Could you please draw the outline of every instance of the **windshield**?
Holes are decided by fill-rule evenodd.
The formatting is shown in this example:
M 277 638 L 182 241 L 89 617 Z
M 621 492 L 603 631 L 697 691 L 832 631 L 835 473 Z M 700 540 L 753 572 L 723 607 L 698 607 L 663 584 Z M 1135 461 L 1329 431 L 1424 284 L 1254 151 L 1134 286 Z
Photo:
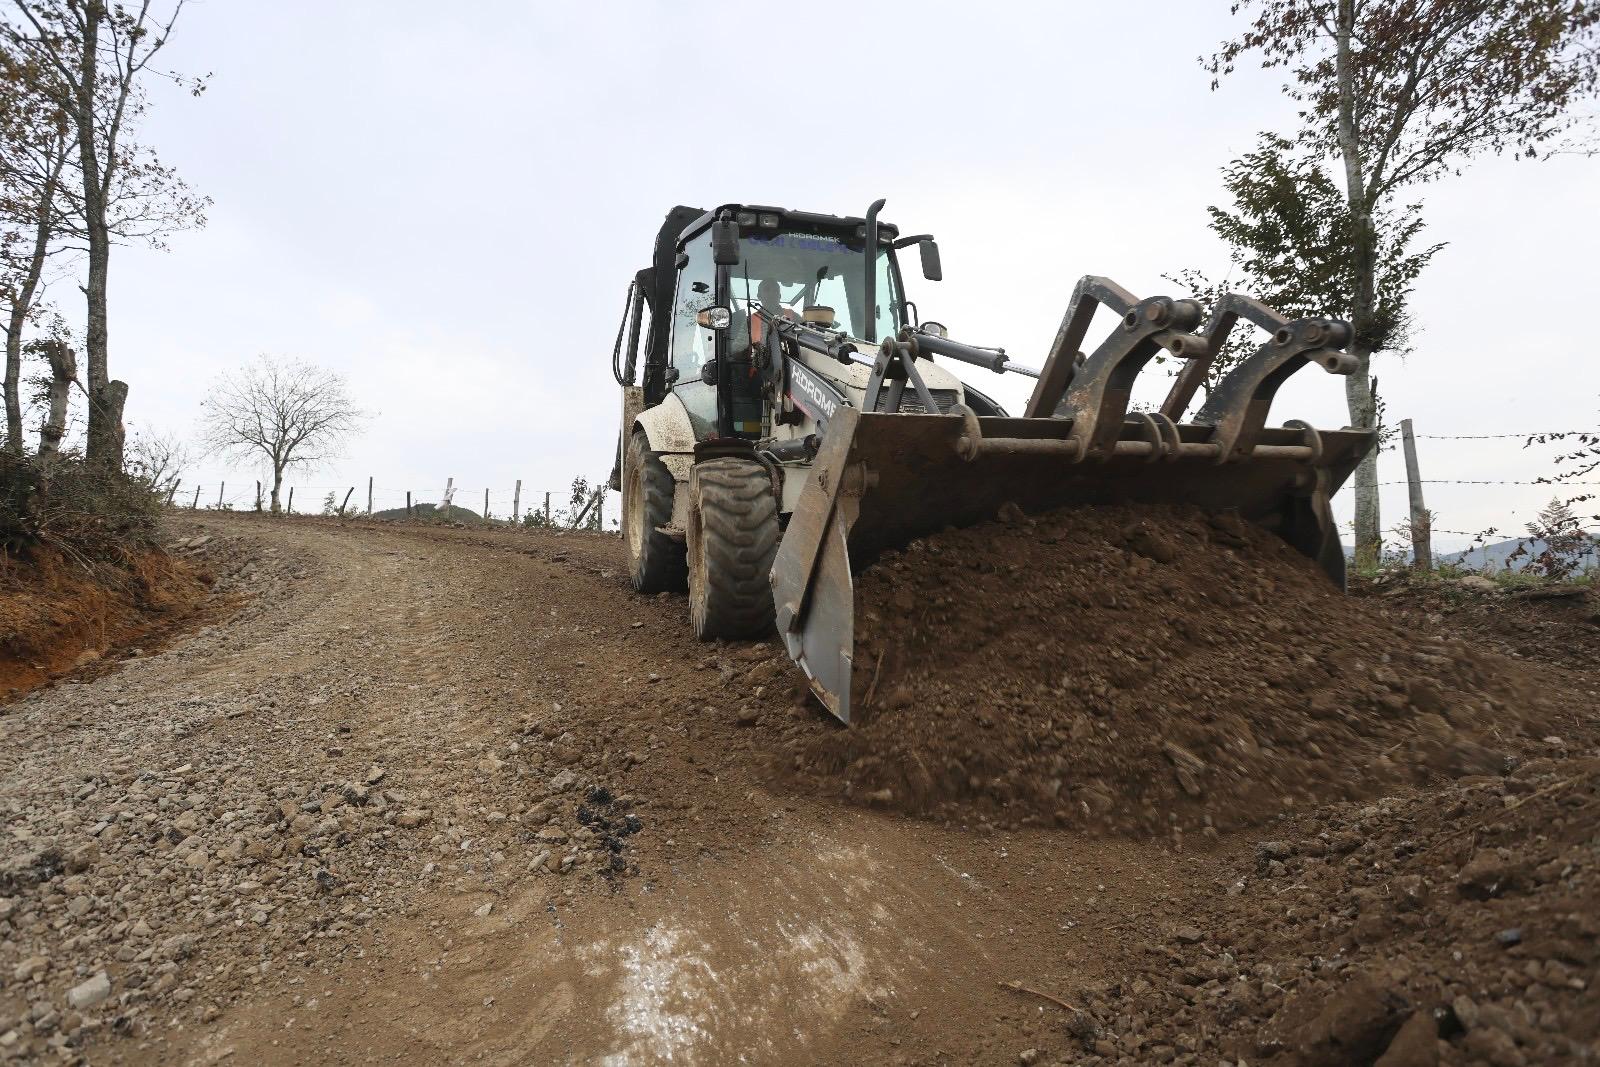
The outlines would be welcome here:
M 744 260 L 730 271 L 730 288 L 736 314 L 757 301 L 768 311 L 799 320 L 807 309 L 826 307 L 832 309 L 835 327 L 856 338 L 865 336 L 863 255 L 862 247 L 851 247 L 835 236 L 800 231 L 768 235 L 750 234 L 740 242 Z M 901 298 L 895 287 L 888 249 L 879 249 L 875 299 L 876 340 L 893 335 L 898 329 L 897 314 Z

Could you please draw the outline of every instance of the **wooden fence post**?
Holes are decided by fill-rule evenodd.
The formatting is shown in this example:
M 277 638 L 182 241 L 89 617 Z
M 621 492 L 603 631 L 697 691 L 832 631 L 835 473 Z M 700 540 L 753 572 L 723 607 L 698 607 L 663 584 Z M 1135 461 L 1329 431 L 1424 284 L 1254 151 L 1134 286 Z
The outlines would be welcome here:
M 198 500 L 201 489 L 201 486 L 197 485 L 195 491 L 194 497 L 191 506 L 191 510 L 197 509 L 198 505 Z
M 287 504 L 287 513 L 292 516 L 293 513 L 293 502 L 294 488 L 292 485 L 289 489 Z
M 1431 571 L 1433 566 L 1431 547 L 1430 517 L 1425 506 L 1412 422 L 1409 418 L 1401 421 L 1401 427 L 1410 505 L 1410 525 L 1415 567 L 1424 571 Z
M 545 491 L 544 513 L 545 525 L 548 527 L 551 523 L 551 495 L 549 491 Z
M 370 517 L 373 510 L 373 477 L 369 476 L 368 490 L 367 495 L 367 505 L 366 514 Z
M 406 513 L 409 520 L 413 516 L 412 503 L 412 493 L 409 489 L 406 493 Z
M 486 487 L 484 491 L 484 498 L 483 517 L 485 521 L 488 521 L 490 516 L 489 511 L 489 502 L 490 490 Z
M 520 510 L 520 501 L 521 479 L 517 479 L 515 483 L 512 513 L 512 518 L 513 524 L 520 524 L 522 516 Z
M 223 501 L 223 496 L 225 488 L 225 481 L 220 483 L 219 484 L 219 493 L 217 507 L 220 511 Z
M 346 507 L 350 498 L 354 491 L 354 485 L 348 491 L 343 501 L 340 505 L 338 513 L 341 520 L 345 515 Z
M 256 480 L 255 507 L 255 511 L 259 513 L 262 509 L 262 488 L 260 480 Z

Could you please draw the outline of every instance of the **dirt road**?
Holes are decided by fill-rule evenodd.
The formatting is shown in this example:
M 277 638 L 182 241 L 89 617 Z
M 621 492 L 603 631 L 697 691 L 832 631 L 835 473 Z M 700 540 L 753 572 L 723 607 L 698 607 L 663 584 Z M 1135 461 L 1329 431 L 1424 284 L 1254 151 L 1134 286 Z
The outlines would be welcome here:
M 779 739 L 827 727 L 774 664 L 774 646 L 700 646 L 688 635 L 683 598 L 642 598 L 630 592 L 612 536 L 350 526 L 217 515 L 192 530 L 240 611 L 162 651 L 24 698 L 0 718 L 0 799 L 10 850 L 0 871 L 0 1058 L 108 1063 L 1043 1063 L 1089 1059 L 1217 1063 L 1214 1031 L 1162 1037 L 1142 1008 L 1105 1004 L 1131 971 L 1205 949 L 1267 1001 L 1284 991 L 1189 928 L 1198 900 L 1228 900 L 1256 868 L 1260 834 L 1215 837 L 1187 847 L 971 821 L 914 819 L 787 791 L 767 769 Z

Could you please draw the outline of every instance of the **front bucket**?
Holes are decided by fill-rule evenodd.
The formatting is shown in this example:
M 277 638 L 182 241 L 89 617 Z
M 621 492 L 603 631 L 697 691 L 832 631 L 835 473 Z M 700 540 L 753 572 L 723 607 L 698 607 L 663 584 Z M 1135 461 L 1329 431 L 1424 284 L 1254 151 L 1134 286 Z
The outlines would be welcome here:
M 950 526 L 965 526 L 991 519 L 1009 501 L 1029 512 L 1089 504 L 1189 504 L 1215 510 L 1228 509 L 1276 531 L 1343 585 L 1344 559 L 1329 507 L 1329 497 L 1348 478 L 1373 440 L 1368 431 L 1316 431 L 1300 425 L 1259 431 L 1245 456 L 1209 444 L 1216 427 L 1130 418 L 1094 458 L 1078 460 L 1083 448 L 1073 435 L 1072 418 L 979 418 L 967 412 L 939 415 L 864 412 L 842 407 L 831 421 L 774 562 L 771 576 L 780 634 L 820 700 L 841 721 L 849 723 L 854 641 L 853 567 L 866 566 L 881 552 Z

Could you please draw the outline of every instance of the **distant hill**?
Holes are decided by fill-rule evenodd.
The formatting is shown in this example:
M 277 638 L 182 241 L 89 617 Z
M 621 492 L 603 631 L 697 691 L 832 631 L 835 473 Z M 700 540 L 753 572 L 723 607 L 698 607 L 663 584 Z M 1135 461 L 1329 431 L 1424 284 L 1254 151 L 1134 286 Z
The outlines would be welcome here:
M 1508 563 L 1512 570 L 1520 570 L 1545 550 L 1545 542 L 1537 539 L 1514 538 L 1479 547 L 1437 556 L 1441 562 L 1455 563 L 1474 568 L 1504 569 Z M 1580 564 L 1580 568 L 1600 568 L 1600 554 L 1592 548 Z M 1527 548 L 1526 554 L 1514 559 L 1510 558 L 1525 541 Z
M 1514 538 L 1478 547 L 1455 551 L 1435 551 L 1435 564 L 1455 564 L 1479 570 L 1485 569 L 1498 570 L 1505 569 L 1508 564 L 1513 571 L 1521 570 L 1544 550 L 1545 544 L 1542 540 Z M 1593 550 L 1579 563 L 1579 570 L 1600 568 L 1600 555 Z M 1526 539 L 1527 552 L 1513 560 L 1512 555 Z M 1348 561 L 1354 558 L 1354 548 L 1346 544 L 1344 552 Z M 1413 553 L 1407 546 L 1402 557 L 1409 560 Z M 1391 548 L 1399 546 L 1386 545 L 1386 552 Z
M 382 520 L 400 520 L 471 523 L 484 523 L 481 514 L 460 506 L 451 504 L 447 509 L 441 509 L 433 503 L 414 503 L 411 514 L 403 507 L 374 512 L 370 518 Z

